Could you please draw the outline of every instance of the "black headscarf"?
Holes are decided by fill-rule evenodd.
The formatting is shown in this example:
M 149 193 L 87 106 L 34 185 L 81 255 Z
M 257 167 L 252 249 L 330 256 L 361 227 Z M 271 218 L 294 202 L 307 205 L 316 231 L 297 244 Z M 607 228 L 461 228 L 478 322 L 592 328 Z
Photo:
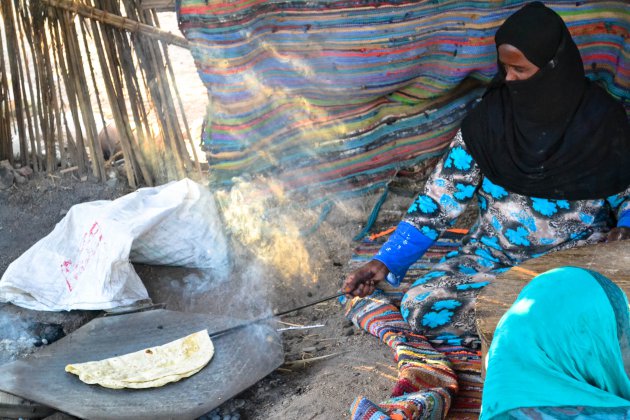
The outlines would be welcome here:
M 604 198 L 625 190 L 630 184 L 630 126 L 624 108 L 597 85 L 586 79 L 580 54 L 564 22 L 556 13 L 538 1 L 525 6 L 507 19 L 494 36 L 496 45 L 509 44 L 519 49 L 528 60 L 540 68 L 532 77 L 521 81 L 505 81 L 505 72 L 499 62 L 499 71 L 479 104 L 471 111 L 462 123 L 463 139 L 483 174 L 493 182 L 515 193 L 542 198 L 575 200 Z

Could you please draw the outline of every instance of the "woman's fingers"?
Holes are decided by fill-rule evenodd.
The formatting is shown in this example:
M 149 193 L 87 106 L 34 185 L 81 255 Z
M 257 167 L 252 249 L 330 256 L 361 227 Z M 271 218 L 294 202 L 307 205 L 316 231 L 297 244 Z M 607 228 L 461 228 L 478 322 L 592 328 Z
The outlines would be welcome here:
M 343 286 L 343 291 L 347 294 L 353 295 L 357 295 L 356 292 L 358 292 L 366 280 L 369 279 L 370 272 L 366 273 L 359 269 L 349 275 L 346 279 Z
M 374 292 L 376 283 L 384 279 L 388 271 L 386 266 L 381 262 L 377 260 L 371 260 L 371 261 L 348 275 L 341 289 L 349 296 L 356 296 L 363 297 L 373 293 Z

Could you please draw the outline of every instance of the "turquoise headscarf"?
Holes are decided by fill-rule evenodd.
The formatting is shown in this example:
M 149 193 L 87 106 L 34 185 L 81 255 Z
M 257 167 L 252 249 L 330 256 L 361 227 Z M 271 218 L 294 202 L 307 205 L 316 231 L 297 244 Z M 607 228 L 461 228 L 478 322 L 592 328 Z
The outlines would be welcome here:
M 627 298 L 621 289 L 602 275 L 582 268 L 562 267 L 537 276 L 523 289 L 515 302 L 499 322 L 488 355 L 488 366 L 483 393 L 481 419 L 500 419 L 510 410 L 529 407 L 630 407 L 630 343 L 629 339 L 630 327 Z

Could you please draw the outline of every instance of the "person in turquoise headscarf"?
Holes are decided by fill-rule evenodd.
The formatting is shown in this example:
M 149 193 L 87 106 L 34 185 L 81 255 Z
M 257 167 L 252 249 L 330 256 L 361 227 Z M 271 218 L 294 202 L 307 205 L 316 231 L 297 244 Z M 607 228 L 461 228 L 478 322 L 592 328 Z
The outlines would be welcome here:
M 576 267 L 562 267 L 544 273 L 536 277 L 522 290 L 517 299 L 498 324 L 488 355 L 488 364 L 483 393 L 481 418 L 485 420 L 533 418 L 547 419 L 584 418 L 594 419 L 613 418 L 628 418 L 630 414 L 630 322 L 627 299 L 623 291 L 609 279 L 596 272 Z

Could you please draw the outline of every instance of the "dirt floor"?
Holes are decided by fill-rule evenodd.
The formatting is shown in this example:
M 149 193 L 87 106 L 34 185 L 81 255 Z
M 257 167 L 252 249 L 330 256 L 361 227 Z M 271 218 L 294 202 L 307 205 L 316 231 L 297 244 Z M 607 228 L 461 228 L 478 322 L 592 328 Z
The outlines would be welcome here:
M 225 225 L 229 229 L 233 271 L 230 281 L 216 285 L 199 270 L 140 265 L 135 267 L 155 303 L 164 303 L 167 309 L 195 312 L 215 313 L 248 319 L 302 305 L 336 293 L 346 272 L 354 244 L 351 239 L 361 229 L 378 196 L 374 195 L 337 204 L 322 225 L 307 237 L 296 234 L 297 228 L 314 224 L 319 216 L 315 211 L 308 212 L 295 205 L 281 215 L 266 209 L 264 218 L 248 208 L 248 216 L 262 227 L 263 234 L 250 238 L 247 231 L 230 224 L 233 220 L 226 216 Z M 285 364 L 248 389 L 202 418 L 209 419 L 328 419 L 348 417 L 350 405 L 359 394 L 378 401 L 386 398 L 393 385 L 396 373 L 391 351 L 375 338 L 359 331 L 344 320 L 341 307 L 335 299 L 282 317 L 276 327 L 305 326 L 310 328 L 282 332 Z M 8 265 L 37 241 L 49 233 L 74 204 L 93 200 L 114 199 L 129 192 L 121 183 L 98 183 L 89 179 L 82 182 L 71 174 L 37 175 L 24 183 L 0 191 L 0 274 L 4 273 Z M 0 312 L 16 318 L 60 323 L 66 335 L 96 315 L 96 311 L 76 311 L 54 315 L 36 313 L 2 303 Z M 30 331 L 17 347 L 0 346 L 4 363 L 40 349 L 44 334 Z M 382 208 L 380 222 L 394 225 L 411 198 L 393 195 Z M 224 210 L 239 204 L 237 194 L 222 198 Z M 47 342 L 51 342 L 64 334 L 49 334 Z
M 338 292 L 343 276 L 351 269 L 347 266 L 356 243 L 351 240 L 363 227 L 380 194 L 338 202 L 323 223 L 306 236 L 301 233 L 316 225 L 322 209 L 304 210 L 309 207 L 282 196 L 272 201 L 275 207 L 268 207 L 269 201 L 256 194 L 256 185 L 245 181 L 230 193 L 217 194 L 229 239 L 232 271 L 228 281 L 218 282 L 206 271 L 187 268 L 134 265 L 153 301 L 171 310 L 217 314 L 248 320 L 300 306 Z M 335 299 L 281 317 L 276 328 L 309 327 L 282 332 L 285 364 L 240 394 L 203 417 L 211 420 L 246 419 L 335 419 L 348 417 L 351 403 L 360 394 L 377 402 L 388 397 L 397 376 L 392 352 L 375 338 L 356 329 L 344 319 L 341 306 Z M 130 192 L 123 179 L 99 183 L 89 177 L 84 182 L 70 172 L 65 174 L 39 175 L 0 191 L 0 276 L 4 273 L 9 264 L 52 230 L 74 204 L 97 200 L 112 200 Z M 77 311 L 55 314 L 35 312 L 0 303 L 0 328 L 5 334 L 0 340 L 0 364 L 29 354 L 71 332 L 97 315 L 97 311 Z M 188 50 L 170 47 L 171 59 L 180 71 L 180 92 L 186 100 L 186 113 L 196 134 L 206 111 L 207 99 Z M 378 222 L 382 227 L 395 225 L 412 199 L 410 192 L 417 191 L 430 162 L 424 168 L 414 168 L 413 176 L 400 180 L 381 209 Z M 177 33 L 176 20 L 173 13 L 160 16 L 164 28 Z M 253 351 L 266 351 L 263 344 Z

